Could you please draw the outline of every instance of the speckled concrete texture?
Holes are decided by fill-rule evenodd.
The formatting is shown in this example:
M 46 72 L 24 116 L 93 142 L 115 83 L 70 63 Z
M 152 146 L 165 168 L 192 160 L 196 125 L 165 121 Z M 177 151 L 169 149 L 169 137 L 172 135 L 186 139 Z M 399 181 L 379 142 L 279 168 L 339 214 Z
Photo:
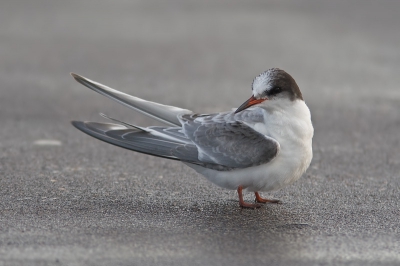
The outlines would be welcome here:
M 316 1 L 311 0 L 247 1 L 58 1 L 34 0 L 30 1 L 4 1 L 0 11 L 0 265 L 364 265 L 400 265 L 400 66 L 399 1 Z M 68 73 L 74 72 L 139 97 L 204 113 L 226 110 L 238 106 L 250 96 L 250 88 L 253 77 L 272 66 L 284 69 L 296 79 L 311 110 L 315 129 L 313 161 L 307 173 L 293 185 L 267 196 L 283 200 L 281 205 L 269 205 L 257 210 L 243 210 L 238 207 L 236 192 L 219 189 L 182 164 L 124 150 L 93 139 L 72 127 L 69 120 L 106 121 L 97 114 L 101 112 L 116 118 L 145 126 L 159 124 L 76 83 Z M 252 195 L 246 194 L 246 200 L 252 200 Z

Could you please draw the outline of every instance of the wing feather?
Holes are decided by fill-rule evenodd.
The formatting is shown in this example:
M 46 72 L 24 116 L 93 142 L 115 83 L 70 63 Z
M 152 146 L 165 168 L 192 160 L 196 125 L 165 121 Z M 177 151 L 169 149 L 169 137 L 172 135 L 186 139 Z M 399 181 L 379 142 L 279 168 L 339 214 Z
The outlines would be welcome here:
M 73 125 L 82 131 L 101 140 L 120 147 L 151 155 L 190 163 L 217 170 L 223 171 L 254 166 L 269 162 L 279 153 L 279 143 L 275 140 L 256 131 L 247 124 L 260 122 L 260 117 L 257 113 L 250 115 L 245 112 L 241 117 L 228 112 L 220 114 L 208 115 L 180 115 L 179 117 L 182 127 L 150 127 L 144 128 L 118 121 L 121 125 L 106 123 L 72 121 Z M 237 121 L 246 116 L 246 124 L 240 121 Z
M 270 162 L 279 153 L 279 143 L 274 139 L 264 135 L 256 131 L 247 125 L 240 121 L 222 119 L 221 117 L 199 117 L 195 118 L 191 115 L 184 115 L 180 117 L 183 124 L 183 131 L 190 140 L 197 146 L 200 160 L 205 163 L 209 163 L 221 165 L 232 168 L 244 168 L 258 165 Z
M 73 121 L 72 124 L 78 129 L 91 136 L 114 145 L 131 150 L 155 156 L 176 160 L 199 164 L 197 149 L 195 145 L 182 142 L 176 140 L 159 134 L 153 134 L 150 132 L 125 127 L 125 126 L 107 123 L 86 122 L 78 121 Z
M 177 116 L 183 114 L 189 114 L 193 111 L 172 106 L 165 105 L 153 102 L 147 101 L 137 97 L 132 96 L 108 87 L 104 85 L 86 78 L 77 74 L 71 73 L 75 80 L 87 87 L 107 97 L 116 101 L 141 113 L 151 117 L 167 124 L 175 126 L 180 126 L 180 122 Z

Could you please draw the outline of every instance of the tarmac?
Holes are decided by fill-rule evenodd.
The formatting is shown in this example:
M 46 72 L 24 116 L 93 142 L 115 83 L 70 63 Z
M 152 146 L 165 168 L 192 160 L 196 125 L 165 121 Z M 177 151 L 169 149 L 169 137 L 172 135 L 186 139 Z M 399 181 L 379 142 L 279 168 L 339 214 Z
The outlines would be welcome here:
M 400 1 L 316 1 L 310 0 L 252 1 L 65 1 L 35 0 L 31 1 L 4 1 L 0 13 L 0 265 L 330 265 L 400 265 L 400 47 Z M 314 158 L 308 171 L 295 183 L 277 192 L 262 195 L 281 200 L 283 205 L 268 204 L 257 210 L 240 209 L 236 192 L 219 188 L 179 162 L 165 160 L 121 149 L 92 138 L 78 131 L 70 124 L 71 120 L 105 121 L 100 112 L 124 121 L 144 126 L 160 124 L 155 121 L 103 97 L 75 82 L 69 73 L 74 72 L 138 97 L 203 113 L 222 111 L 237 107 L 251 95 L 251 82 L 256 75 L 271 67 L 283 68 L 295 78 L 311 111 L 315 132 L 313 143 Z M 254 196 L 247 192 L 244 199 L 252 201 Z

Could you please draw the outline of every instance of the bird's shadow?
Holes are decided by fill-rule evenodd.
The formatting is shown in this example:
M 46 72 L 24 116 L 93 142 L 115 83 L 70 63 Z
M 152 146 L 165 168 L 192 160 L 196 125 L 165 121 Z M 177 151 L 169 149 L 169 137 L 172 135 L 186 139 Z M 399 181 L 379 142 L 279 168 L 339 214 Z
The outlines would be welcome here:
M 314 226 L 306 220 L 306 216 L 298 212 L 291 212 L 289 204 L 274 204 L 268 203 L 257 209 L 246 209 L 240 208 L 236 200 L 214 201 L 207 201 L 197 202 L 193 200 L 189 201 L 181 200 L 176 201 L 168 200 L 162 202 L 149 199 L 120 199 L 110 200 L 104 199 L 98 204 L 90 204 L 91 208 L 90 212 L 97 212 L 120 221 L 124 221 L 135 228 L 146 229 L 154 229 L 161 225 L 164 229 L 178 227 L 182 230 L 186 228 L 189 229 L 203 231 L 212 231 L 228 233 L 240 232 L 258 232 L 261 234 L 308 229 L 313 229 Z M 76 214 L 82 210 L 76 209 L 72 211 Z

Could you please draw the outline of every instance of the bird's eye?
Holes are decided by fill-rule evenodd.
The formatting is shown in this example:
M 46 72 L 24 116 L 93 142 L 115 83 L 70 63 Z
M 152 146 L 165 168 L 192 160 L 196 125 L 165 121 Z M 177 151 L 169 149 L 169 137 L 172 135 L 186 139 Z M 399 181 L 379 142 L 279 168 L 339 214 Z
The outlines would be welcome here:
M 273 88 L 269 91 L 269 95 L 274 95 L 279 93 L 283 90 L 279 87 L 275 87 Z

